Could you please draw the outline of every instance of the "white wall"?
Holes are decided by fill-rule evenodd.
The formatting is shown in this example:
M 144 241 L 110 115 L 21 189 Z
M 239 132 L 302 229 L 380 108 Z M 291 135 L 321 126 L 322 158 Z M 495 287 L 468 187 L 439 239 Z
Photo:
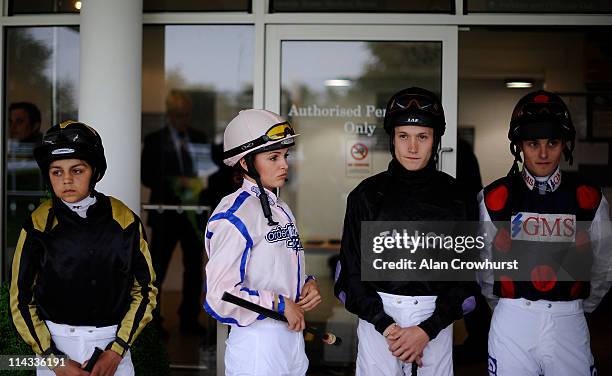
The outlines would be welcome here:
M 511 113 L 515 103 L 530 90 L 510 90 L 505 88 L 503 81 L 495 80 L 460 80 L 459 87 L 458 115 L 459 119 L 458 123 L 459 127 L 467 126 L 475 129 L 474 150 L 479 163 L 483 185 L 486 185 L 501 177 L 506 175 L 512 164 L 513 158 L 509 150 L 509 142 L 507 136 Z

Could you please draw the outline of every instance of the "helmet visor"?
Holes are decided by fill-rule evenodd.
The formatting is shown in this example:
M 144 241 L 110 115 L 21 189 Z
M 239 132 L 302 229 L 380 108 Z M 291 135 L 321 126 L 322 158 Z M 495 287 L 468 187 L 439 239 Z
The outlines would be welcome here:
M 275 141 L 283 139 L 290 135 L 296 135 L 294 130 L 289 123 L 285 122 L 283 123 L 277 124 L 273 126 L 267 131 L 265 135 L 266 139 L 266 142 L 271 141 Z
M 62 130 L 58 132 L 48 133 L 44 135 L 42 142 L 43 145 L 55 145 L 69 143 L 80 143 L 90 145 L 95 145 L 97 141 L 96 137 L 92 134 L 91 136 L 86 134 L 83 130 L 71 129 L 66 130 Z
M 402 95 L 395 98 L 388 108 L 389 115 L 401 112 L 405 112 L 411 110 L 425 112 L 437 117 L 443 115 L 441 107 L 429 97 L 423 95 L 411 94 Z
M 526 116 L 524 115 L 535 117 L 553 117 L 557 118 L 564 119 L 568 118 L 568 114 L 565 106 L 559 103 L 544 103 L 530 102 L 525 104 L 521 110 L 522 113 L 515 115 L 518 116 Z
M 296 134 L 294 130 L 291 125 L 287 121 L 282 123 L 276 124 L 269 128 L 264 135 L 252 141 L 250 141 L 225 152 L 223 157 L 226 159 L 255 148 L 265 144 L 269 142 L 282 140 Z

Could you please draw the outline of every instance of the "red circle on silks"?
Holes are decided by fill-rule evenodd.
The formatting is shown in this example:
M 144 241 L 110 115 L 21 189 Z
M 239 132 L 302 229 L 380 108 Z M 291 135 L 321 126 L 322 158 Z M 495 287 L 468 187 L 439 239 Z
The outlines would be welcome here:
M 511 248 L 512 241 L 509 233 L 507 229 L 505 228 L 501 228 L 497 233 L 494 240 L 494 245 L 495 249 L 502 253 L 507 253 Z
M 551 266 L 547 265 L 538 265 L 532 269 L 531 274 L 531 280 L 532 284 L 538 291 L 542 292 L 546 292 L 551 290 L 555 286 L 557 281 L 557 277 L 555 272 Z
M 592 210 L 596 208 L 599 204 L 601 199 L 601 195 L 599 191 L 593 187 L 586 185 L 582 185 L 577 188 L 576 192 L 577 198 L 578 203 L 581 209 Z
M 577 299 L 579 296 L 584 284 L 585 283 L 581 281 L 577 281 L 573 283 L 573 284 L 570 291 L 570 294 L 573 299 Z
M 589 250 L 590 250 L 590 239 L 587 231 L 585 230 L 580 230 L 576 233 L 575 237 L 575 241 L 576 249 L 583 252 Z
M 485 204 L 488 209 L 495 211 L 499 211 L 505 207 L 508 196 L 508 189 L 505 185 L 501 185 L 493 189 L 486 194 L 485 200 Z
M 513 279 L 508 276 L 503 275 L 499 277 L 499 281 L 501 286 L 501 297 L 506 298 L 514 298 L 515 296 L 515 291 Z

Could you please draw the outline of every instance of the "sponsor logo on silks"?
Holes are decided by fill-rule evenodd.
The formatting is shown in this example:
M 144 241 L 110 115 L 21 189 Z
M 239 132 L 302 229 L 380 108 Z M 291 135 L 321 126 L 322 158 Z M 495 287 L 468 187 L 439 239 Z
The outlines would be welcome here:
M 555 191 L 559 186 L 561 182 L 561 172 L 558 166 L 554 174 L 547 180 L 547 184 L 551 191 Z
M 285 241 L 286 243 L 286 247 L 293 250 L 298 251 L 303 249 L 302 245 L 299 238 L 299 235 L 295 226 L 293 223 L 287 223 L 284 227 L 278 226 L 267 233 L 265 237 L 266 241 L 270 243 Z
M 546 181 L 541 183 L 544 185 L 544 191 L 549 192 L 554 192 L 560 185 L 562 176 L 561 171 L 558 166 L 555 171 Z M 533 189 L 537 182 L 534 176 L 524 167 L 521 172 L 522 177 L 529 190 L 533 190 Z
M 528 172 L 526 168 L 523 168 L 522 172 L 521 170 L 521 174 L 522 176 L 524 181 L 530 190 L 532 190 L 535 184 L 535 178 Z
M 576 220 L 575 215 L 571 214 L 544 214 L 525 212 L 521 212 L 511 217 L 511 225 L 512 231 L 511 236 L 512 240 L 516 240 L 544 242 L 575 242 Z
M 58 155 L 74 153 L 75 151 L 74 149 L 70 148 L 58 148 L 60 149 L 56 149 L 51 152 L 52 155 Z
M 489 376 L 497 376 L 497 360 L 490 355 L 488 355 L 488 368 Z
M 598 374 L 598 372 L 595 366 L 593 365 L 591 366 L 590 367 L 590 372 L 591 376 L 597 376 Z
M 511 220 L 512 226 L 512 238 L 513 238 L 521 231 L 522 219 L 522 213 L 520 213 L 512 217 L 512 222 Z

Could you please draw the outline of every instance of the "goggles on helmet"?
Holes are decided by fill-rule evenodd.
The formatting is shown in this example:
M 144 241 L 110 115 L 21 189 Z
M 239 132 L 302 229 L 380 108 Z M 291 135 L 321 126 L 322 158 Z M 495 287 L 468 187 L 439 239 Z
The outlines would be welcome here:
M 411 93 L 407 93 L 407 94 L 396 97 L 390 105 L 388 109 L 389 115 L 399 112 L 403 112 L 411 109 L 418 110 L 437 116 L 443 116 L 442 110 L 438 103 L 433 101 L 429 97 L 422 95 Z
M 256 139 L 243 144 L 228 151 L 224 153 L 224 158 L 229 158 L 239 154 L 243 152 L 257 147 L 273 141 L 278 141 L 287 138 L 288 136 L 292 136 L 296 134 L 294 130 L 291 125 L 287 121 L 282 123 L 276 124 L 269 128 L 264 135 Z
M 552 117 L 564 119 L 569 117 L 565 106 L 559 103 L 544 103 L 530 102 L 525 104 L 522 108 L 521 107 L 516 115 L 515 113 L 515 118 L 523 116 L 540 117 Z
M 90 136 L 84 133 L 82 129 L 69 129 L 67 130 L 62 130 L 58 132 L 54 132 L 50 134 L 45 134 L 42 141 L 42 144 L 47 145 L 53 145 L 65 143 L 81 143 L 91 145 L 97 144 L 97 139 L 93 134 Z

